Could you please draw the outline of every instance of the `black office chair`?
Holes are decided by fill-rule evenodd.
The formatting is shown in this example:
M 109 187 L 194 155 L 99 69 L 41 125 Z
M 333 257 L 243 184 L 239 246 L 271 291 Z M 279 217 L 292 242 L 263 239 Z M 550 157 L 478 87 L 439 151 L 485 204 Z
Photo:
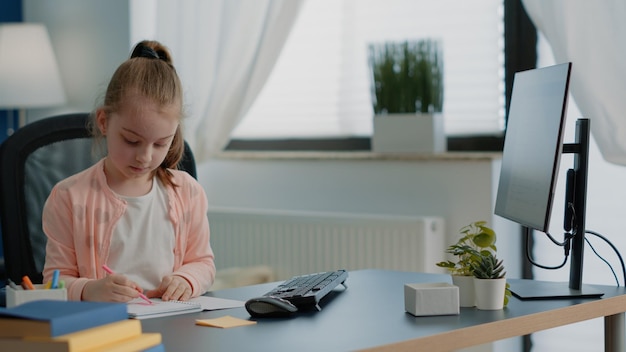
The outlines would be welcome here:
M 4 252 L 4 264 L 7 277 L 18 284 L 24 275 L 28 275 L 34 283 L 42 283 L 42 273 L 45 257 L 46 236 L 43 232 L 41 219 L 43 206 L 52 188 L 57 182 L 94 164 L 101 157 L 92 155 L 92 139 L 87 128 L 88 113 L 76 113 L 45 118 L 26 125 L 5 140 L 0 147 L 0 219 Z M 197 174 L 194 156 L 186 141 L 183 159 L 177 167 L 197 178 Z

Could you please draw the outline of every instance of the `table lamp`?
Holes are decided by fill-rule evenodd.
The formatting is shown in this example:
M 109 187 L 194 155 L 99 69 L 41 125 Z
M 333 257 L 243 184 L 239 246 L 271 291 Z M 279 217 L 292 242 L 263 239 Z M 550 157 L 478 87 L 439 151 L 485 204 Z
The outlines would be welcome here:
M 19 113 L 19 125 L 23 126 L 26 121 L 26 108 L 48 107 L 63 104 L 66 99 L 59 70 L 47 31 L 44 25 L 32 23 L 2 23 L 0 27 L 0 109 L 17 109 Z

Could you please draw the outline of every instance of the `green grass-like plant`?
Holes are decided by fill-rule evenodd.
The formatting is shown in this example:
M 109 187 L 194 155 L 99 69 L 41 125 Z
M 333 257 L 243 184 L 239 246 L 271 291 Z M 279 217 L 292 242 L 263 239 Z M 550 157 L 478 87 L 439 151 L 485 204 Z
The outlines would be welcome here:
M 443 105 L 443 59 L 441 43 L 437 40 L 431 39 L 397 42 L 387 42 L 380 44 L 370 44 L 368 50 L 368 60 L 372 75 L 372 93 L 373 107 L 375 114 L 380 115 L 395 113 L 426 113 L 441 112 Z

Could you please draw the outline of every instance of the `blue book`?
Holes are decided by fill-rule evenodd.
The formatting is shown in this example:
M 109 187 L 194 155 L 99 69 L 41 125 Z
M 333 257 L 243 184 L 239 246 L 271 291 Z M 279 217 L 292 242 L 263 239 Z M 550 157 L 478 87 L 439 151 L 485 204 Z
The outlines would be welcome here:
M 163 344 L 162 343 L 157 345 L 146 349 L 141 352 L 165 352 L 165 348 Z
M 116 303 L 71 301 L 40 300 L 28 302 L 11 308 L 0 308 L 0 337 L 24 337 L 29 336 L 54 337 L 127 319 L 128 315 L 125 303 Z

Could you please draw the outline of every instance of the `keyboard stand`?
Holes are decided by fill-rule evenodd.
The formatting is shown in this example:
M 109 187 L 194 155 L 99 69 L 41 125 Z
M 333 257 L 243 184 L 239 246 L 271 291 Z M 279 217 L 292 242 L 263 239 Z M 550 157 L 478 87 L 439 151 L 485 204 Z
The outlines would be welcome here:
M 348 287 L 346 283 L 346 280 L 344 280 L 341 284 L 344 288 L 345 291 Z M 320 308 L 319 303 L 316 303 L 315 306 L 315 308 L 318 312 L 321 311 L 321 306 Z
M 294 276 L 290 279 L 278 285 L 264 295 L 277 297 L 288 301 L 293 305 L 304 310 L 314 308 L 318 311 L 322 311 L 319 303 L 326 295 L 334 290 L 337 286 L 342 285 L 347 289 L 346 281 L 348 277 L 348 271 L 341 269 L 330 271 Z

